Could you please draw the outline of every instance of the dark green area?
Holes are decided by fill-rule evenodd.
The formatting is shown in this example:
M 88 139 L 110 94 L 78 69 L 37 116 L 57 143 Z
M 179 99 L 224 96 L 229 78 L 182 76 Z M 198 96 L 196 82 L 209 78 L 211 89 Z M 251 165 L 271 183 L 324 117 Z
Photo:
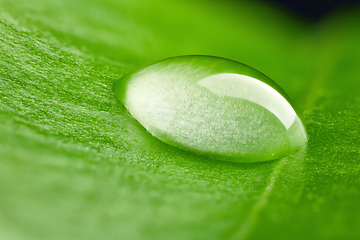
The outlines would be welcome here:
M 309 27 L 272 8 L 252 2 L 173 1 L 49 0 L 1 0 L 0 21 L 0 239 L 356 239 L 360 237 L 360 159 L 359 155 L 360 143 L 358 135 L 360 128 L 359 66 L 360 60 L 360 11 L 352 10 L 336 14 L 316 26 Z M 114 97 L 111 89 L 112 83 L 133 69 L 167 57 L 187 54 L 204 54 L 230 58 L 254 67 L 270 77 L 283 87 L 301 111 L 308 129 L 309 141 L 307 148 L 289 157 L 275 161 L 256 164 L 240 164 L 215 161 L 173 148 L 153 138 L 130 116 Z

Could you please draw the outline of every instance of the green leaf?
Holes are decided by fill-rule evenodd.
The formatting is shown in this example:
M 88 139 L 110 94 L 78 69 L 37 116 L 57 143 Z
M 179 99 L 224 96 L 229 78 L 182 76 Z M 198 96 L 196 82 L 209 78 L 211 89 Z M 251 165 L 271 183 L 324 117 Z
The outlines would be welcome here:
M 316 26 L 308 26 L 273 8 L 256 2 L 170 1 L 52 0 L 24 1 L 2 0 L 0 12 L 0 212 L 0 239 L 266 239 L 355 239 L 360 236 L 360 222 L 359 133 L 359 86 L 360 34 L 357 30 L 360 23 L 359 12 L 355 10 L 336 14 Z M 144 130 L 115 98 L 111 90 L 112 83 L 133 69 L 167 57 L 187 54 L 205 54 L 230 58 L 252 66 L 269 76 L 285 89 L 302 111 L 309 135 L 308 146 L 295 154 L 276 161 L 252 164 L 240 164 L 211 160 L 172 147 L 156 139 Z

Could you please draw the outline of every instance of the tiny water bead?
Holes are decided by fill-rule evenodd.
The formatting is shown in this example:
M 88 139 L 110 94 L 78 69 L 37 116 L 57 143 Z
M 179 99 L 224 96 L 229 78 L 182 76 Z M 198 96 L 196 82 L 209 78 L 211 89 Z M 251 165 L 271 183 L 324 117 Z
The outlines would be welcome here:
M 166 143 L 192 152 L 220 160 L 238 162 L 258 162 L 281 158 L 298 149 L 306 143 L 307 139 L 305 129 L 286 94 L 279 86 L 266 76 L 258 71 L 244 64 L 223 58 L 207 56 L 182 56 L 163 60 L 131 73 L 114 83 L 114 91 L 116 96 L 125 106 L 135 119 L 147 129 L 152 135 Z

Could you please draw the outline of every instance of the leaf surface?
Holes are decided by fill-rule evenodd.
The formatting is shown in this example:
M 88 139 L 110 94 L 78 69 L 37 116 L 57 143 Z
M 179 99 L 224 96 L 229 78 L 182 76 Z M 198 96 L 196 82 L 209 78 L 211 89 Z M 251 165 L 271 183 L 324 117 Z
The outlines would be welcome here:
M 5 239 L 261 239 L 353 239 L 359 236 L 359 149 L 358 82 L 360 53 L 358 27 L 360 22 L 357 11 L 336 14 L 314 28 L 305 25 L 271 7 L 252 2 L 158 1 L 99 1 L 3 0 L 0 15 L 0 82 L 0 238 Z M 292 98 L 303 114 L 309 133 L 308 147 L 284 159 L 256 164 L 239 164 L 210 160 L 166 145 L 148 134 L 114 97 L 111 89 L 112 83 L 133 69 L 163 58 L 189 54 L 204 54 L 230 58 L 252 66 L 274 79 Z

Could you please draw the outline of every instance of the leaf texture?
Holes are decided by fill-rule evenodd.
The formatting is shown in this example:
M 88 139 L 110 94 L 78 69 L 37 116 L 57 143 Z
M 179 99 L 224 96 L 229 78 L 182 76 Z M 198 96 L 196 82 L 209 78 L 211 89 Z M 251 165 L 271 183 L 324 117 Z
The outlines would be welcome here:
M 0 15 L 0 220 L 0 239 L 274 239 L 355 239 L 360 236 L 360 208 L 358 202 L 360 196 L 359 159 L 359 79 L 360 34 L 356 30 L 360 23 L 357 9 L 335 14 L 316 26 L 308 26 L 273 8 L 256 2 L 170 1 L 100 1 L 2 0 Z M 166 57 L 190 54 L 214 55 L 233 59 L 252 66 L 270 76 L 291 96 L 303 115 L 308 129 L 309 144 L 300 151 L 280 160 L 253 164 L 238 164 L 211 160 L 166 145 L 148 134 L 114 97 L 111 88 L 113 82 L 135 68 Z

